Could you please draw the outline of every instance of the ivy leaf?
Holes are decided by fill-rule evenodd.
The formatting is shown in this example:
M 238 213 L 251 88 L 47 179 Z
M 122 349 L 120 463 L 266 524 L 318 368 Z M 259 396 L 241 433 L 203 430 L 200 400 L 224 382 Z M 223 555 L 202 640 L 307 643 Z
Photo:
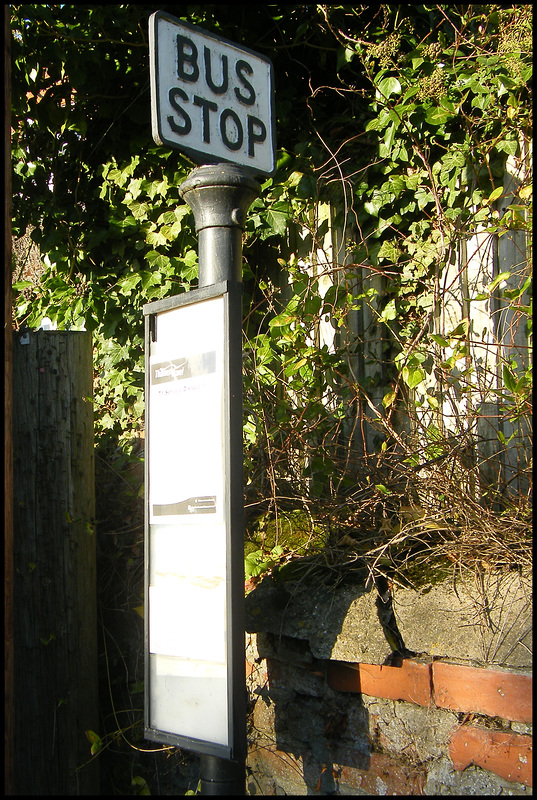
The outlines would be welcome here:
M 439 334 L 430 334 L 431 338 L 434 342 L 443 347 L 448 347 L 449 345 L 449 340 L 447 339 L 443 336 Z
M 380 259 L 384 259 L 392 263 L 396 263 L 401 252 L 395 243 L 387 239 L 381 246 L 376 258 Z
M 392 123 L 390 127 L 387 130 L 384 137 L 384 150 L 382 147 L 380 150 L 380 155 L 383 156 L 388 155 L 391 151 L 395 137 L 397 128 L 396 124 Z
M 268 569 L 268 563 L 265 556 L 263 555 L 262 551 L 256 551 L 249 554 L 245 557 L 245 575 L 247 578 L 259 576 Z
M 385 408 L 389 408 L 395 402 L 396 398 L 396 393 L 393 391 L 387 392 L 384 396 L 382 400 L 382 404 Z
M 426 119 L 427 123 L 436 127 L 444 124 L 453 117 L 453 113 L 442 107 L 431 107 L 426 114 Z
M 140 281 L 141 277 L 139 273 L 136 273 L 128 276 L 120 282 L 121 287 L 122 291 L 130 294 L 133 288 L 135 288 Z
M 151 793 L 146 781 L 143 777 L 139 776 L 132 777 L 131 784 L 135 795 L 150 795 Z
M 502 371 L 504 384 L 508 391 L 514 393 L 517 387 L 517 378 L 508 366 L 509 365 L 503 365 Z
M 135 201 L 128 204 L 134 218 L 138 220 L 147 219 L 148 215 L 149 207 L 147 203 L 142 203 Z
M 460 168 L 464 167 L 466 160 L 464 153 L 460 150 L 451 150 L 443 157 L 441 162 L 442 166 L 442 171 L 449 172 L 455 168 Z
M 516 155 L 519 149 L 519 145 L 518 140 L 514 139 L 509 139 L 497 142 L 495 146 L 498 151 L 503 152 L 507 154 L 512 156 Z
M 396 303 L 395 299 L 390 300 L 381 313 L 381 319 L 384 321 L 390 321 L 396 319 L 397 316 Z
M 488 198 L 488 203 L 492 203 L 494 202 L 501 197 L 504 191 L 504 187 L 502 186 L 497 186 L 499 187 L 495 188 Z
M 284 313 L 278 315 L 271 320 L 269 324 L 270 328 L 277 327 L 282 327 L 288 325 L 296 320 L 296 316 Z
M 91 745 L 90 751 L 91 755 L 97 755 L 101 751 L 102 747 L 102 741 L 100 736 L 91 730 L 86 730 L 85 734 Z
M 384 484 L 378 483 L 379 484 L 375 484 L 375 489 L 376 488 L 378 492 L 384 495 L 389 495 L 392 493 L 391 492 Z
M 154 247 L 165 245 L 167 242 L 167 237 L 161 232 L 155 232 L 157 231 L 148 233 L 146 238 L 146 242 Z
M 420 367 L 412 367 L 405 366 L 402 371 L 402 377 L 405 382 L 410 388 L 414 388 L 420 384 L 424 381 L 426 376 L 424 370 Z
M 388 98 L 395 94 L 400 94 L 402 90 L 400 81 L 395 77 L 390 76 L 381 80 L 377 88 L 377 93 L 381 99 Z
M 488 293 L 492 293 L 502 282 L 507 282 L 511 276 L 511 271 L 503 271 L 497 275 L 487 288 L 488 289 Z
M 468 334 L 470 326 L 470 322 L 468 318 L 465 318 L 450 332 L 447 334 L 449 338 L 465 338 Z
M 22 291 L 26 288 L 29 288 L 34 286 L 33 282 L 28 280 L 21 280 L 12 284 L 12 289 L 16 291 Z
M 269 208 L 266 215 L 266 220 L 273 234 L 280 235 L 284 235 L 287 228 L 287 214 L 281 211 L 277 211 Z
M 308 363 L 308 359 L 303 357 L 297 360 L 292 360 L 290 364 L 285 367 L 284 372 L 285 376 L 289 377 L 296 373 L 303 366 Z
M 170 264 L 170 259 L 154 250 L 152 250 L 146 254 L 145 258 L 154 269 L 163 270 Z M 142 283 L 144 290 L 149 284 L 154 282 L 153 276 L 146 273 L 142 273 Z
M 158 216 L 157 223 L 161 225 L 165 224 L 168 225 L 172 225 L 178 220 L 174 211 L 167 211 Z
M 350 63 L 356 54 L 354 50 L 347 47 L 338 48 L 337 55 L 337 71 L 339 72 L 346 64 Z

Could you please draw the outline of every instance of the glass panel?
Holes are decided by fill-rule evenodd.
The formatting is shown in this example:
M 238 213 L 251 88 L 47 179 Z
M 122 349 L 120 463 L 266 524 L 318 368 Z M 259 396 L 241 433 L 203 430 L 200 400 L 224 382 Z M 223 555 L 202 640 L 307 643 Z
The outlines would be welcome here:
M 224 665 L 195 664 L 173 657 L 151 654 L 149 658 L 150 668 L 150 726 L 155 729 L 225 745 L 229 745 L 228 736 L 227 687 L 226 669 Z
M 226 606 L 227 567 L 224 479 L 224 299 L 217 297 L 156 315 L 156 341 L 150 343 L 150 371 L 148 437 L 149 480 L 149 590 L 147 614 L 149 639 L 149 728 L 229 746 L 228 717 L 228 662 L 226 648 Z
M 213 527 L 187 526 L 163 526 L 150 526 L 149 644 L 150 652 L 203 660 L 225 664 L 226 604 L 226 541 L 224 525 Z
M 223 298 L 219 297 L 189 306 L 181 307 L 156 316 L 157 341 L 151 344 L 150 361 L 150 384 L 149 447 L 150 471 L 149 522 L 162 524 L 185 523 L 205 524 L 209 521 L 223 522 L 224 483 L 223 400 Z

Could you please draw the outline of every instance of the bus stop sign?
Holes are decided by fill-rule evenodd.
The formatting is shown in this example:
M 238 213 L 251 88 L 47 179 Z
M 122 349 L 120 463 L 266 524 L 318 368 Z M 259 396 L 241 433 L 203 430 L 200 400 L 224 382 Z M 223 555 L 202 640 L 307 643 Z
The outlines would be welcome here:
M 271 176 L 275 170 L 274 86 L 272 63 L 268 58 L 176 18 L 164 12 L 156 11 L 149 20 L 150 70 L 152 134 L 156 143 L 183 150 L 198 164 L 210 164 L 225 161 L 241 166 L 256 175 Z

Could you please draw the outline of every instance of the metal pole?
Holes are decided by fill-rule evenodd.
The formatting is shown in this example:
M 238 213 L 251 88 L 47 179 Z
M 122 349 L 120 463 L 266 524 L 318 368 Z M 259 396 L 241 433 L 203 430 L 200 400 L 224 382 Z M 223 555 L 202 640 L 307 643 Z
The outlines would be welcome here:
M 242 283 L 242 234 L 248 208 L 260 192 L 259 183 L 245 170 L 233 164 L 222 163 L 215 165 L 205 165 L 193 170 L 180 187 L 180 194 L 193 210 L 198 238 L 199 288 L 226 281 Z M 244 587 L 232 587 L 233 652 L 229 655 L 237 678 L 237 691 L 243 695 L 237 697 L 235 707 L 231 710 L 235 732 L 241 731 L 240 740 L 231 760 L 209 755 L 200 755 L 201 795 L 245 795 L 245 762 L 247 753 L 244 698 L 246 690 L 244 677 Z M 242 407 L 241 344 L 242 314 L 238 311 L 229 334 L 238 351 L 230 368 L 229 382 L 234 403 L 230 446 L 236 463 L 242 468 Z M 236 510 L 230 517 L 239 530 L 232 530 L 232 539 L 241 547 L 235 549 L 235 557 L 243 558 L 242 489 L 241 485 L 230 499 Z
M 215 165 L 206 165 L 193 170 L 179 188 L 180 194 L 193 210 L 198 237 L 199 273 L 199 286 L 203 287 L 227 280 L 242 282 L 242 234 L 248 209 L 253 201 L 260 193 L 259 183 L 243 169 L 235 165 L 222 163 Z

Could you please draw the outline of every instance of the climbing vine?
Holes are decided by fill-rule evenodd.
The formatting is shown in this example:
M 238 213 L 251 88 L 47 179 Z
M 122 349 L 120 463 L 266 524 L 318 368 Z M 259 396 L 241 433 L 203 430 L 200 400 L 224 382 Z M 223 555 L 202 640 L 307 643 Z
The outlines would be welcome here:
M 278 512 L 284 519 L 286 504 L 298 502 L 327 521 L 327 543 L 342 541 L 342 529 L 351 560 L 372 545 L 365 533 L 374 517 L 380 538 L 390 543 L 408 523 L 412 547 L 424 530 L 447 526 L 461 541 L 461 526 L 455 515 L 439 520 L 443 506 L 473 508 L 463 525 L 481 531 L 479 504 L 500 502 L 506 512 L 525 517 L 531 488 L 528 444 L 531 437 L 531 226 L 532 222 L 531 123 L 531 7 L 517 7 L 381 7 L 370 20 L 361 8 L 319 7 L 320 22 L 337 40 L 337 81 L 314 88 L 307 102 L 317 137 L 308 149 L 316 187 L 311 199 L 330 201 L 336 213 L 313 226 L 301 199 L 306 173 L 296 167 L 287 180 L 269 189 L 289 205 L 288 225 L 309 233 L 308 256 L 288 238 L 283 283 L 261 282 L 263 318 L 246 342 L 251 378 L 245 433 L 252 457 L 252 498 L 270 497 L 276 520 L 273 542 L 278 543 Z M 327 229 L 343 231 L 343 249 L 334 254 L 334 240 L 325 248 Z M 478 533 L 471 546 L 482 556 L 484 542 Z M 512 245 L 511 261 L 505 263 L 506 241 Z M 529 552 L 517 522 L 517 541 Z M 368 459 L 368 452 L 383 453 L 382 461 Z M 347 113 L 338 115 L 340 97 L 347 105 Z M 318 510 L 332 503 L 335 515 Z M 332 117 L 324 116 L 333 100 Z M 322 336 L 327 323 L 333 332 Z
M 527 455 L 521 442 L 529 431 L 531 304 L 531 124 L 532 10 L 530 5 L 384 6 L 373 7 L 317 6 L 304 15 L 300 7 L 263 6 L 256 15 L 215 6 L 189 6 L 189 21 L 271 55 L 275 68 L 279 166 L 248 214 L 244 245 L 245 444 L 247 500 L 253 512 L 276 517 L 276 533 L 286 505 L 303 507 L 312 520 L 328 502 L 346 508 L 349 491 L 368 474 L 371 453 L 406 459 L 412 469 L 430 460 L 468 457 L 479 502 L 528 492 Z M 21 237 L 29 226 L 44 261 L 38 279 L 22 275 L 15 283 L 15 324 L 36 327 L 46 315 L 60 327 L 84 327 L 93 333 L 95 345 L 95 414 L 98 437 L 127 439 L 143 428 L 143 302 L 190 290 L 197 282 L 196 240 L 191 213 L 177 191 L 193 165 L 184 155 L 158 147 L 150 140 L 146 6 L 19 6 L 12 6 L 14 230 Z M 492 467 L 503 447 L 479 454 L 480 428 L 492 397 L 498 419 L 493 435 L 499 445 L 517 444 L 519 481 Z M 380 501 L 376 507 L 382 524 L 391 490 L 382 471 L 369 479 Z M 488 250 L 499 250 L 509 240 L 519 255 L 504 266 L 481 257 Z M 476 327 L 485 309 L 494 331 Z M 467 277 L 478 252 L 482 268 Z M 482 354 L 495 348 L 496 360 Z

